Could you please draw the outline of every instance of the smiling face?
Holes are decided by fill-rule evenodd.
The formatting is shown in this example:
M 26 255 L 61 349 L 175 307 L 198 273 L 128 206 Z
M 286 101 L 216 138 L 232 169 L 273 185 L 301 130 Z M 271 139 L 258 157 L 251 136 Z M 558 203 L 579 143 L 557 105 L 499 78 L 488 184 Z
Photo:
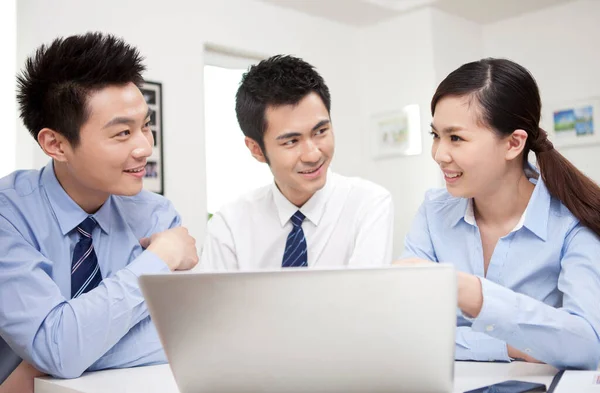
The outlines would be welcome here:
M 286 105 L 267 108 L 265 115 L 267 126 L 264 136 L 264 153 L 253 139 L 246 138 L 246 143 L 255 158 L 260 161 L 268 163 L 273 174 L 277 185 L 284 196 L 295 205 L 301 207 L 313 194 L 325 186 L 328 168 L 334 153 L 334 136 L 329 114 L 319 95 L 311 92 L 295 105 Z
M 142 188 L 142 182 L 147 157 L 152 153 L 153 138 L 150 128 L 150 115 L 148 107 L 140 91 L 134 83 L 119 86 L 108 86 L 90 95 L 87 104 L 88 118 L 81 128 L 79 141 L 75 146 L 61 135 L 51 130 L 45 129 L 40 132 L 38 139 L 46 152 L 55 159 L 55 171 L 62 186 L 67 192 L 80 206 L 88 201 L 102 204 L 110 194 L 131 196 L 139 193 Z
M 450 194 L 456 197 L 470 198 L 491 193 L 503 185 L 502 181 L 508 170 L 508 159 L 514 162 L 514 155 L 519 153 L 508 151 L 511 145 L 506 138 L 501 138 L 491 129 L 481 124 L 479 120 L 478 103 L 468 96 L 461 97 L 449 96 L 442 99 L 437 103 L 432 123 L 432 134 L 434 139 L 432 147 L 432 156 L 443 171 L 447 189 Z

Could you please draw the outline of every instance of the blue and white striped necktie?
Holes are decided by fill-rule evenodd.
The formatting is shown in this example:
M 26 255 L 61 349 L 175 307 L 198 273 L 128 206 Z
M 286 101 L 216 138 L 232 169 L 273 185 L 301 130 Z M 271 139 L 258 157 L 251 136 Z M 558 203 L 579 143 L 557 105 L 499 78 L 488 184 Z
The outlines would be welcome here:
M 92 232 L 97 223 L 91 215 L 76 228 L 80 235 L 80 238 L 74 249 L 72 262 L 71 277 L 71 294 L 72 298 L 76 298 L 82 294 L 87 292 L 96 287 L 102 281 L 102 277 L 99 266 L 96 254 L 94 250 L 92 239 Z
M 287 238 L 285 251 L 283 257 L 282 266 L 283 268 L 294 267 L 307 267 L 307 246 L 306 241 L 302 227 L 302 223 L 306 217 L 298 210 L 291 218 L 291 220 L 293 227 Z

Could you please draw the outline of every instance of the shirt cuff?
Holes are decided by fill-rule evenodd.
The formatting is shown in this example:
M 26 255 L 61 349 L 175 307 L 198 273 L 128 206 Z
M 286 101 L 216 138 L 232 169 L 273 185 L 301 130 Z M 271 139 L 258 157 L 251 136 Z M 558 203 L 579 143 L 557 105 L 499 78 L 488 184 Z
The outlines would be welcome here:
M 478 316 L 472 320 L 472 330 L 482 332 L 499 339 L 505 341 L 514 333 L 514 319 L 518 312 L 518 297 L 516 293 L 511 290 L 484 278 L 479 277 L 482 287 L 483 303 L 482 308 Z
M 469 343 L 471 347 L 470 350 L 461 346 L 459 340 L 457 340 L 456 354 L 455 355 L 456 360 L 468 360 L 492 362 L 497 361 L 510 362 L 511 360 L 509 356 L 506 343 L 492 337 L 481 336 Z
M 147 274 L 162 273 L 166 273 L 171 272 L 167 264 L 155 254 L 149 250 L 145 250 L 133 261 L 125 268 L 130 271 L 139 278 L 142 275 Z

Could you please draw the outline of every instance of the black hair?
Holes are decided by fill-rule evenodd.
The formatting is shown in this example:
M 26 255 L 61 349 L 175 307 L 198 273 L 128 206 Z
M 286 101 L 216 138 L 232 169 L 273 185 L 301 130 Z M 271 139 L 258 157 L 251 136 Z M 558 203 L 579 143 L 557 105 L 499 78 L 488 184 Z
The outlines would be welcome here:
M 87 101 L 90 94 L 111 85 L 124 85 L 131 82 L 140 87 L 143 82 L 142 74 L 145 69 L 142 58 L 137 49 L 112 35 L 94 32 L 55 39 L 49 46 L 42 45 L 26 61 L 24 70 L 17 77 L 18 89 L 17 96 L 20 112 L 20 116 L 30 133 L 36 140 L 41 129 L 49 128 L 65 136 L 67 140 L 75 146 L 79 143 L 79 135 L 81 127 L 88 119 Z
M 323 79 L 317 72 L 312 65 L 299 58 L 287 55 L 277 55 L 253 65 L 244 75 L 236 95 L 236 114 L 241 129 L 246 136 L 256 141 L 264 152 L 264 134 L 267 128 L 266 113 L 267 108 L 285 105 L 294 105 L 300 102 L 304 97 L 313 92 L 319 95 L 328 111 L 330 112 L 331 103 L 329 90 Z

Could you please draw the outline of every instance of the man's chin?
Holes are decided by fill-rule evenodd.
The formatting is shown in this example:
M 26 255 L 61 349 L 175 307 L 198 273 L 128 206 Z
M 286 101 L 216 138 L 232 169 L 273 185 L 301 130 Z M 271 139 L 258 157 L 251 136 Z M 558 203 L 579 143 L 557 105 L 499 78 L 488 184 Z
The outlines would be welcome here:
M 319 178 L 315 179 L 310 182 L 305 189 L 310 192 L 311 195 L 317 192 L 323 188 L 325 188 L 324 187 L 326 183 L 327 175 L 328 174 L 324 173 Z

